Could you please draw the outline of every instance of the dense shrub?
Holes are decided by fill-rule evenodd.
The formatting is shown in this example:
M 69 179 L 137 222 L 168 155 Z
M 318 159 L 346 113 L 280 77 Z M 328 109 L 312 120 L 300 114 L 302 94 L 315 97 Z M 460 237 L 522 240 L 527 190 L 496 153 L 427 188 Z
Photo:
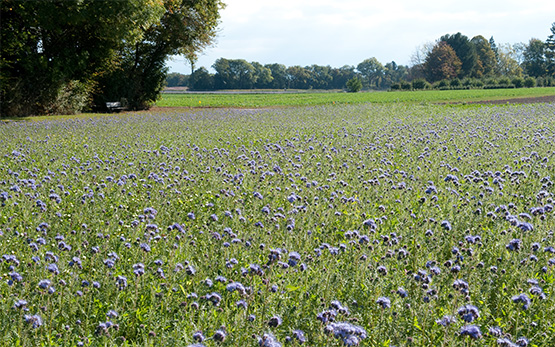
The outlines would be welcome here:
M 460 79 L 456 78 L 452 80 L 449 83 L 451 87 L 456 87 L 456 88 L 461 86 L 461 82 Z
M 492 87 L 490 86 L 494 86 L 498 84 L 498 81 L 494 78 L 489 78 L 485 80 L 485 86 Z
M 406 81 L 401 81 L 401 89 L 404 90 L 410 90 L 412 87 L 411 83 L 410 83 Z
M 498 80 L 498 84 L 501 86 L 506 86 L 510 84 L 511 84 L 511 80 L 507 77 L 503 77 Z
M 516 77 L 512 79 L 512 83 L 515 87 L 516 88 L 522 88 L 524 84 L 524 79 L 520 77 Z
M 526 77 L 528 78 L 524 79 L 524 87 L 529 88 L 535 87 L 536 85 L 536 80 L 532 77 Z
M 362 84 L 361 80 L 357 77 L 355 77 L 346 82 L 346 87 L 348 92 L 359 92 L 362 88 Z
M 400 90 L 401 88 L 401 83 L 396 82 L 398 83 L 393 83 L 390 88 L 392 89 L 390 90 Z
M 427 89 L 431 86 L 430 85 L 425 79 L 417 79 L 412 81 L 412 89 L 419 90 Z

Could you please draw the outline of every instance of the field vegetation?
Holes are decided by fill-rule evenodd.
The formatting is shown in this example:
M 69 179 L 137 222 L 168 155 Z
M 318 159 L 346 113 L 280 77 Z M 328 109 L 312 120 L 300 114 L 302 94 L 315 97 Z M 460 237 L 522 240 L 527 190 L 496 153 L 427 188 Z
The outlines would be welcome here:
M 261 107 L 323 105 L 336 104 L 383 103 L 462 103 L 493 100 L 505 100 L 516 98 L 550 96 L 555 95 L 555 86 L 546 88 L 494 89 L 452 90 L 414 91 L 371 92 L 367 93 L 324 93 L 320 92 L 274 93 L 260 93 L 248 92 L 226 93 L 164 93 L 156 105 L 163 107 L 237 107 L 252 108 Z
M 423 93 L 322 94 L 326 105 L 316 105 L 314 94 L 288 104 L 314 103 L 310 106 L 260 110 L 222 109 L 166 110 L 95 117 L 8 122 L 0 125 L 0 323 L 3 328 L 0 344 L 22 346 L 380 346 L 555 346 L 555 251 L 554 176 L 555 108 L 553 104 L 510 105 L 462 108 L 428 104 L 427 96 L 437 95 L 433 101 L 454 101 L 448 91 Z M 184 101 L 210 105 L 210 95 L 165 95 L 163 101 L 185 106 Z M 252 106 L 287 95 L 253 95 Z M 337 105 L 358 102 L 352 97 L 376 98 L 375 104 Z M 216 95 L 217 101 L 237 97 Z

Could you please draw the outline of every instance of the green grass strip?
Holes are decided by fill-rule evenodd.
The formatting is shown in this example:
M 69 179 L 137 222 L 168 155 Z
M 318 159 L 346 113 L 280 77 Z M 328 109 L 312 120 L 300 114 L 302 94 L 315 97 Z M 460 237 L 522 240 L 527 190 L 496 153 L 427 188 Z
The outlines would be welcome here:
M 536 97 L 555 95 L 555 87 L 543 88 L 501 89 L 492 89 L 429 91 L 403 91 L 348 93 L 341 92 L 335 93 L 324 93 L 320 92 L 308 93 L 244 93 L 240 94 L 220 93 L 186 93 L 178 94 L 168 93 L 162 94 L 161 98 L 156 105 L 162 107 L 225 107 L 256 108 L 286 106 L 311 106 L 331 104 L 389 103 L 399 102 L 404 103 L 458 103 L 493 100 L 502 100 L 515 98 Z

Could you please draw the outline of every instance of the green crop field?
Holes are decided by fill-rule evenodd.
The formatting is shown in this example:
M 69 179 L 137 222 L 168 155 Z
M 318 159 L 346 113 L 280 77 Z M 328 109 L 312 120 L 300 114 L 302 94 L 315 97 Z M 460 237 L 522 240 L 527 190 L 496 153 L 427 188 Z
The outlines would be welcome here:
M 549 88 L 526 90 L 295 95 L 165 95 L 163 101 L 220 102 L 219 106 L 266 106 L 312 102 L 314 106 L 256 109 L 158 109 L 147 112 L 10 121 L 0 124 L 0 346 L 336 346 L 555 346 L 555 103 L 462 107 L 428 104 L 466 98 L 505 97 L 519 93 L 549 92 Z M 360 102 L 369 97 L 377 104 L 341 105 Z
M 501 100 L 515 98 L 555 95 L 555 87 L 548 88 L 490 89 L 432 91 L 395 91 L 387 92 L 335 93 L 239 93 L 235 94 L 225 93 L 185 93 L 181 94 L 167 93 L 162 94 L 162 98 L 157 102 L 157 106 L 166 107 L 234 107 L 251 108 L 285 106 L 310 106 L 332 104 L 386 103 L 400 102 L 405 103 L 455 103 L 491 100 Z

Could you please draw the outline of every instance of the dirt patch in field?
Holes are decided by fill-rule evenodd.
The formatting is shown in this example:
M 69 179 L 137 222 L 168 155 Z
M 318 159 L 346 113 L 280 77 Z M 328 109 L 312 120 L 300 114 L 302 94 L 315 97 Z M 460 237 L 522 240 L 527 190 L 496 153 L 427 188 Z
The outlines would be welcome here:
M 466 102 L 472 104 L 518 104 L 541 103 L 555 103 L 555 95 L 549 95 L 551 96 L 530 97 L 516 98 L 496 100 L 471 101 Z

